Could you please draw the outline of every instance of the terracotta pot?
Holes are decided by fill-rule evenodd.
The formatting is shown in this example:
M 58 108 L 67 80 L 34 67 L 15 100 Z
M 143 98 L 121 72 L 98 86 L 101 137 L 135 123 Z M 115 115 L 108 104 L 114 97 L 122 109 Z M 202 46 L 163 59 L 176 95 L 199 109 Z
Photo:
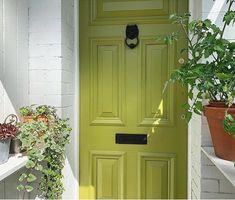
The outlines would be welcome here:
M 32 122 L 34 120 L 38 121 L 42 121 L 46 123 L 47 125 L 48 123 L 48 118 L 47 117 L 42 115 L 43 116 L 39 116 L 35 118 L 36 117 L 30 116 L 22 116 L 20 117 L 20 121 L 25 123 L 26 122 Z M 39 136 L 42 136 L 42 133 L 39 133 Z
M 20 119 L 21 122 L 30 122 L 34 120 L 39 121 L 43 121 L 47 123 L 48 121 L 48 120 L 46 116 L 38 116 L 36 119 L 32 116 L 21 116 Z
M 214 146 L 215 154 L 220 158 L 227 160 L 235 160 L 235 139 L 227 133 L 225 132 L 223 127 L 223 123 L 225 112 L 227 108 L 225 104 L 224 103 L 220 103 L 216 102 L 216 104 L 214 103 L 209 104 L 211 105 L 205 106 L 204 107 L 204 114 L 207 118 L 208 123 L 212 140 Z M 235 119 L 235 107 L 233 106 L 228 109 L 228 113 L 232 115 Z

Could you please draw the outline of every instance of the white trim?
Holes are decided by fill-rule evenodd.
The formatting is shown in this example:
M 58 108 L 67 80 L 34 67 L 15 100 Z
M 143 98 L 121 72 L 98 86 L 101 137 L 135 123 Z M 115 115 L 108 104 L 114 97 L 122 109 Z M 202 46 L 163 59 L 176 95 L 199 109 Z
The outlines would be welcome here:
M 191 170 L 192 166 L 191 153 L 192 145 L 191 140 L 192 142 L 191 131 L 191 121 L 188 125 L 188 152 L 187 152 L 188 154 L 187 159 L 188 157 L 187 168 L 187 199 L 191 199 L 192 195 L 191 181 L 192 177 Z
M 76 143 L 75 152 L 75 157 L 77 165 L 76 164 L 75 171 L 75 176 L 77 180 L 76 191 L 75 190 L 76 199 L 80 198 L 79 197 L 79 135 L 80 137 L 79 130 L 79 116 L 80 118 L 79 97 L 80 92 L 79 89 L 79 55 L 78 57 L 79 49 L 79 15 L 78 11 L 79 5 L 79 0 L 74 0 L 74 56 L 75 76 L 75 105 L 75 110 L 78 112 L 74 112 L 74 130 Z
M 8 161 L 0 165 L 0 181 L 1 181 L 17 171 L 25 166 L 28 160 L 28 158 L 27 156 L 23 156 L 20 154 L 16 154 L 18 155 L 11 155 L 8 160 Z
M 188 154 L 187 159 L 188 157 L 187 168 L 188 172 L 187 173 L 187 199 L 192 199 L 192 183 L 191 185 L 192 179 L 192 130 L 192 119 L 188 125 Z M 201 18 L 202 6 L 202 0 L 195 1 L 193 0 L 188 0 L 188 10 L 191 15 L 191 19 L 189 20 L 199 19 Z

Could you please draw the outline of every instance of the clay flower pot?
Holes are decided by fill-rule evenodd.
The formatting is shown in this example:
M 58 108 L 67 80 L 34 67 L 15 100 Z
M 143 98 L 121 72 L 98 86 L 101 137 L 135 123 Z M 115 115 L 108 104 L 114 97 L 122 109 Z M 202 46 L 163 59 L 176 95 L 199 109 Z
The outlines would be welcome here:
M 204 106 L 204 115 L 206 116 L 208 123 L 212 140 L 213 143 L 216 156 L 223 159 L 228 160 L 234 161 L 235 159 L 235 140 L 232 136 L 225 132 L 223 126 L 223 122 L 225 114 L 227 107 L 222 103 L 216 103 L 216 106 L 214 103 L 207 106 Z M 233 106 L 228 109 L 228 113 L 235 117 L 235 107 Z
M 48 121 L 47 117 L 42 115 L 43 116 L 39 116 L 35 118 L 32 116 L 21 116 L 20 119 L 21 122 L 30 122 L 34 120 L 38 121 L 42 121 L 47 123 Z
M 42 115 L 38 116 L 36 118 L 32 116 L 21 116 L 20 118 L 21 122 L 27 123 L 28 122 L 32 122 L 33 120 L 37 121 L 41 121 L 47 124 L 48 124 L 48 118 L 46 116 Z M 40 131 L 39 136 L 42 136 L 42 134 Z

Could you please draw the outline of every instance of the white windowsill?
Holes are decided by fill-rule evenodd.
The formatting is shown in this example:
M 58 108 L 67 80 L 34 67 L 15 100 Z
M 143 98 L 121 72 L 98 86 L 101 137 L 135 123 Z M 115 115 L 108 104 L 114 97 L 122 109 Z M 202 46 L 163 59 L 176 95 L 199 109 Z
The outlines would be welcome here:
M 202 150 L 205 154 L 215 165 L 222 173 L 232 184 L 235 188 L 235 169 L 234 164 L 233 162 L 221 159 L 215 156 L 214 149 L 213 147 L 201 147 Z
M 0 165 L 0 181 L 1 181 L 15 172 L 21 168 L 24 167 L 28 159 L 27 156 L 23 156 L 20 154 L 16 154 L 18 155 L 12 155 L 10 156 L 8 161 L 5 163 Z

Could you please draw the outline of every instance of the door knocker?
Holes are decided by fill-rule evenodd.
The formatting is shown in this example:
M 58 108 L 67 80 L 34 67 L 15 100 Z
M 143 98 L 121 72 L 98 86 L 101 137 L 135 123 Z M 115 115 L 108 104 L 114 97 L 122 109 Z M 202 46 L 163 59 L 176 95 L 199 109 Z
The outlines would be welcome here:
M 139 42 L 139 37 L 138 39 L 139 34 L 139 30 L 137 25 L 136 24 L 134 25 L 127 25 L 126 28 L 126 35 L 125 44 L 131 49 L 133 49 L 138 46 Z

